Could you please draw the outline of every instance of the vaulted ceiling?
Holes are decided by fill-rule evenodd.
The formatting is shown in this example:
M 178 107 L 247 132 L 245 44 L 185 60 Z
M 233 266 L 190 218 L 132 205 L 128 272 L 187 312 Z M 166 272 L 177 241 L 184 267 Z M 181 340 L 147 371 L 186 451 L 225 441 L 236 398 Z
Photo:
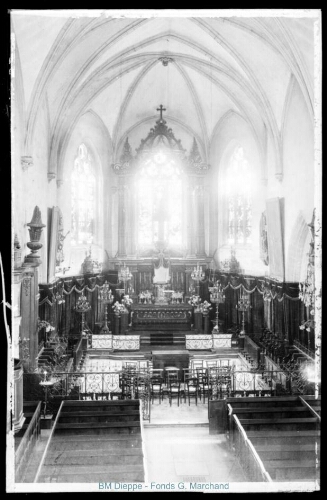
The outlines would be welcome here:
M 309 17 L 135 17 L 111 17 L 108 11 L 99 16 L 75 14 L 69 17 L 61 11 L 29 11 L 12 11 L 13 28 L 17 44 L 17 56 L 21 66 L 27 122 L 26 142 L 32 135 L 40 104 L 47 102 L 51 130 L 52 150 L 59 152 L 79 118 L 90 109 L 99 116 L 109 133 L 115 155 L 119 156 L 126 135 L 133 148 L 137 147 L 158 116 L 157 108 L 160 103 L 166 107 L 165 117 L 184 147 L 190 148 L 193 137 L 197 138 L 203 157 L 207 160 L 211 140 L 220 120 L 231 110 L 240 115 L 247 122 L 259 144 L 264 142 L 267 132 L 278 147 L 288 86 L 292 75 L 297 81 L 309 108 L 313 107 L 314 57 L 314 19 Z

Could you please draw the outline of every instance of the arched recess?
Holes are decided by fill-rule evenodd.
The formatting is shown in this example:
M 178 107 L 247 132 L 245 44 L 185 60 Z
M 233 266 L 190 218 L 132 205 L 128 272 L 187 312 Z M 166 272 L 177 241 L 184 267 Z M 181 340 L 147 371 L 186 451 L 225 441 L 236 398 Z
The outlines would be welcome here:
M 64 223 L 64 233 L 71 230 L 71 174 L 80 144 L 85 145 L 92 159 L 92 164 L 96 178 L 95 217 L 94 239 L 91 247 L 93 258 L 97 258 L 100 262 L 105 262 L 106 258 L 105 250 L 110 249 L 112 237 L 111 227 L 112 187 L 117 180 L 109 167 L 112 160 L 112 148 L 110 136 L 104 124 L 97 114 L 91 110 L 83 114 L 74 127 L 62 158 L 62 162 L 58 167 L 61 176 L 57 182 L 58 188 L 58 204 L 62 211 Z M 70 267 L 69 274 L 79 273 L 86 254 L 91 248 L 82 247 L 72 248 L 70 232 L 66 237 L 64 246 L 65 262 L 65 267 Z
M 286 275 L 284 280 L 292 282 L 299 282 L 305 280 L 308 261 L 309 246 L 311 234 L 308 227 L 308 223 L 305 220 L 302 211 L 300 211 L 294 223 L 288 247 L 287 260 L 285 271 Z
M 11 154 L 13 187 L 15 196 L 13 199 L 14 204 L 13 209 L 13 227 L 22 248 L 25 248 L 26 242 L 28 241 L 26 228 L 23 224 L 31 221 L 26 219 L 26 207 L 24 204 L 24 198 L 26 194 L 26 176 L 22 173 L 22 169 L 26 172 L 29 168 L 33 168 L 32 163 L 32 158 L 25 158 L 25 154 L 24 144 L 26 125 L 26 109 L 21 65 L 18 47 L 15 43 L 15 49 L 11 55 L 12 59 L 11 88 L 11 131 L 12 147 Z
M 321 180 L 316 177 L 315 162 L 314 137 L 314 130 L 311 123 L 310 114 L 301 89 L 295 79 L 291 79 L 284 107 L 284 116 L 282 132 L 284 173 L 283 180 L 283 193 L 285 200 L 285 221 L 284 234 L 285 256 L 290 244 L 294 245 L 293 234 L 293 228 L 300 212 L 303 214 L 303 219 L 309 221 L 311 220 L 313 210 L 316 204 L 315 191 L 316 182 Z M 286 272 L 289 273 L 289 271 L 286 266 Z
M 236 256 L 245 270 L 254 274 L 261 274 L 265 271 L 259 257 L 259 226 L 261 214 L 265 208 L 265 192 L 262 182 L 263 173 L 262 158 L 257 142 L 253 135 L 252 130 L 242 116 L 230 110 L 219 121 L 214 130 L 211 141 L 210 156 L 211 172 L 208 178 L 208 189 L 210 193 L 210 239 L 209 243 L 211 256 L 218 247 L 216 255 L 217 262 L 230 257 L 231 246 L 227 243 L 228 215 L 228 207 L 224 184 L 226 177 L 227 167 L 233 153 L 238 146 L 242 147 L 244 151 L 244 156 L 248 162 L 253 174 L 253 180 L 250 187 L 252 191 L 252 241 L 251 248 L 236 247 Z M 247 255 L 251 255 L 250 260 Z

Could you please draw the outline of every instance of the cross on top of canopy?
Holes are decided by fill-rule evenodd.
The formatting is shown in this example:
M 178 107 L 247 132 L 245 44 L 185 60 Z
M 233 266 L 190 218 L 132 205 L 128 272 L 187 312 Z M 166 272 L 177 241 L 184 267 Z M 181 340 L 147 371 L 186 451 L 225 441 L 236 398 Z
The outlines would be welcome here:
M 197 172 L 208 170 L 208 165 L 202 161 L 202 160 L 195 137 L 189 157 L 187 156 L 186 151 L 181 144 L 181 140 L 176 138 L 171 128 L 168 127 L 166 121 L 163 117 L 163 111 L 167 111 L 161 104 L 157 110 L 161 114 L 155 126 L 151 128 L 146 138 L 141 140 L 140 146 L 136 150 L 136 156 L 133 157 L 132 150 L 127 137 L 124 145 L 123 152 L 118 163 L 113 165 L 114 170 L 120 173 L 126 173 L 134 167 L 137 169 L 146 169 L 148 175 L 158 175 L 158 172 L 168 175 L 176 174 L 178 175 L 183 171 L 191 170 Z

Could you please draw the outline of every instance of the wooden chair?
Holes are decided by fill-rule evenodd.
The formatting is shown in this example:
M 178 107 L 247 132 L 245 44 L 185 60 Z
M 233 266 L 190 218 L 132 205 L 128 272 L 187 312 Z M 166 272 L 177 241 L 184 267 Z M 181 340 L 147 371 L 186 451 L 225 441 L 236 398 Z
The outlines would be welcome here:
M 135 399 L 139 399 L 142 394 L 146 393 L 150 393 L 150 385 L 149 380 L 146 379 L 146 377 L 138 376 L 140 377 L 135 377 L 134 381 L 134 395 Z
M 79 399 L 82 400 L 92 400 L 96 399 L 94 397 L 94 393 L 81 393 L 80 391 L 79 395 Z
M 97 393 L 93 394 L 95 395 L 95 400 L 109 400 L 109 392 L 105 392 L 103 393 Z
M 207 394 L 208 400 L 212 394 L 212 385 L 210 381 L 209 382 L 209 377 L 206 375 L 202 375 L 199 379 L 198 377 L 199 383 L 199 390 L 200 400 L 202 395 L 203 395 L 203 403 L 205 403 L 205 399 Z
M 177 397 L 177 401 L 178 407 L 181 397 L 181 383 L 178 377 L 174 377 L 171 375 L 169 380 L 168 383 L 168 394 L 170 406 L 171 406 L 173 397 Z
M 151 401 L 153 404 L 155 396 L 159 396 L 159 405 L 163 399 L 163 385 L 164 381 L 162 377 L 161 377 L 155 376 L 157 377 L 152 377 L 150 383 L 150 387 Z
M 198 394 L 199 386 L 197 377 L 192 377 L 187 379 L 184 385 L 184 400 L 186 403 L 186 397 L 188 397 L 189 406 L 190 404 L 190 398 L 194 396 L 196 404 L 197 406 Z

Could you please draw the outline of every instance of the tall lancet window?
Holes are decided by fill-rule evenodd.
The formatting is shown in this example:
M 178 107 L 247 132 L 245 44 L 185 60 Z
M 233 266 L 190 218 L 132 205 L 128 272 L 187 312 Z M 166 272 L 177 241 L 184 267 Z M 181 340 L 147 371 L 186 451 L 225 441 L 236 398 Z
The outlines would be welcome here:
M 243 147 L 238 146 L 233 153 L 227 168 L 226 177 L 226 191 L 228 207 L 228 243 L 231 245 L 246 245 L 251 243 L 252 229 L 252 172 L 249 164 L 244 155 Z
M 159 241 L 164 241 L 174 248 L 180 248 L 182 244 L 182 181 L 180 168 L 164 149 L 157 149 L 151 158 L 144 162 L 139 172 L 138 189 L 139 217 L 138 215 L 138 243 L 140 249 L 149 247 Z
M 81 144 L 79 148 L 77 158 L 75 159 L 74 166 L 71 176 L 71 198 L 72 202 L 71 223 L 71 243 L 73 246 L 80 245 L 91 245 L 94 237 L 95 199 L 96 181 L 92 164 L 92 160 L 85 145 Z

